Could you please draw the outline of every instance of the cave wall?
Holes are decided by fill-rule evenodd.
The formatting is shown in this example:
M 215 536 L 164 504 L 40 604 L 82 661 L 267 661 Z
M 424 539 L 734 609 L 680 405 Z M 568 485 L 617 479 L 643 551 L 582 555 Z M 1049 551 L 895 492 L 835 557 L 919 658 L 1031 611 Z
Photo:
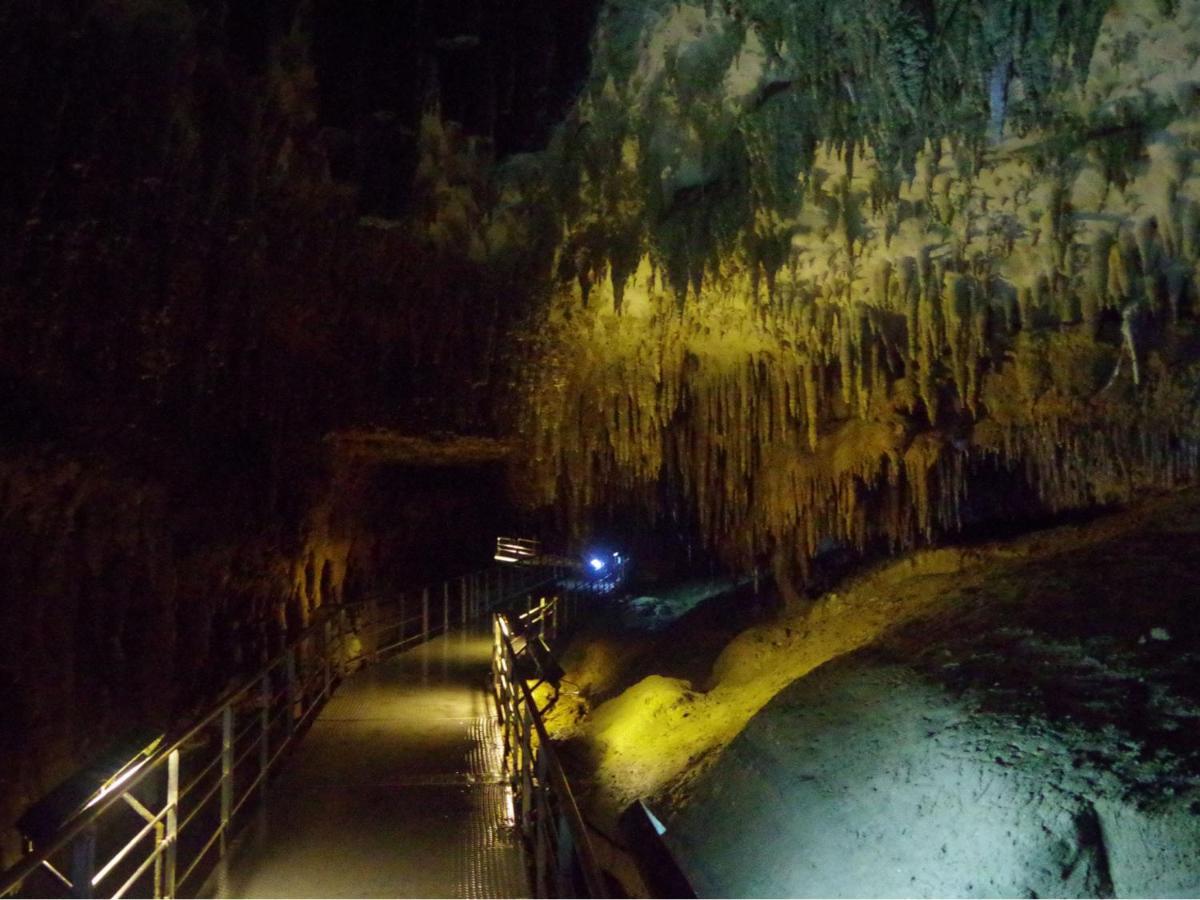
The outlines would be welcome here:
M 323 118 L 312 5 L 288 0 L 254 5 L 122 0 L 114 3 L 8 3 L 0 7 L 0 50 L 7 89 L 0 93 L 0 286 L 0 636 L 0 862 L 10 862 L 18 844 L 9 823 L 30 803 L 134 723 L 167 729 L 258 663 L 322 605 L 455 574 L 482 563 L 506 505 L 499 471 L 479 464 L 427 473 L 420 464 L 347 458 L 328 437 L 356 427 L 391 433 L 488 435 L 503 335 L 521 292 L 506 271 L 489 268 L 477 218 L 489 195 L 490 144 L 440 115 L 436 89 L 402 137 L 414 164 L 403 176 L 403 215 L 389 219 L 358 171 L 336 172 L 335 157 L 351 138 Z M 366 168 L 383 165 L 395 148 L 362 146 Z
M 1128 498 L 1147 487 L 1169 487 L 1195 479 L 1197 462 L 1197 262 L 1200 257 L 1200 181 L 1197 176 L 1200 3 L 1129 0 L 1105 4 L 990 3 L 955 18 L 955 4 L 681 4 L 648 2 L 602 9 L 592 76 L 545 169 L 559 189 L 557 286 L 545 305 L 518 428 L 529 448 L 522 484 L 533 501 L 554 505 L 577 533 L 588 533 L 622 510 L 701 541 L 736 568 L 772 567 L 787 597 L 816 557 L 832 549 L 895 550 L 936 539 L 987 513 L 976 497 L 1010 495 L 1013 515 L 1033 515 Z

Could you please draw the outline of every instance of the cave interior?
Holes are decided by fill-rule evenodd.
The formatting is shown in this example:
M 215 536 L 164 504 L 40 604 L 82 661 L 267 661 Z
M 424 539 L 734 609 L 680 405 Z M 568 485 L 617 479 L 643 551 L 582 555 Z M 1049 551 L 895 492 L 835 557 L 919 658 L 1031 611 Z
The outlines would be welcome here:
M 554 648 L 570 690 L 546 694 L 546 723 L 599 837 L 614 891 L 650 893 L 614 838 L 628 805 L 644 799 L 666 824 L 666 844 L 700 896 L 1195 896 L 1200 893 L 1200 228 L 1200 0 L 356 0 L 58 0 L 0 5 L 0 614 L 0 871 L 21 857 L 20 814 L 128 733 L 174 731 L 327 611 L 487 566 L 498 534 L 530 535 L 563 560 L 617 551 L 632 559 L 629 578 Z

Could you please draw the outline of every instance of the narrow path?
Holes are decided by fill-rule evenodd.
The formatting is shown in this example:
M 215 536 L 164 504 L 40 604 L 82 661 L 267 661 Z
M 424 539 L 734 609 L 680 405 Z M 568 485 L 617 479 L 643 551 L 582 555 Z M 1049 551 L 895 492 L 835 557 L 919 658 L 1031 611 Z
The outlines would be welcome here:
M 503 777 L 500 738 L 487 685 L 491 648 L 490 633 L 473 632 L 440 637 L 383 663 L 364 669 L 343 683 L 312 726 L 271 791 L 267 812 L 218 875 L 214 892 L 218 897 L 521 897 L 529 895 L 521 851 L 512 821 L 511 796 Z

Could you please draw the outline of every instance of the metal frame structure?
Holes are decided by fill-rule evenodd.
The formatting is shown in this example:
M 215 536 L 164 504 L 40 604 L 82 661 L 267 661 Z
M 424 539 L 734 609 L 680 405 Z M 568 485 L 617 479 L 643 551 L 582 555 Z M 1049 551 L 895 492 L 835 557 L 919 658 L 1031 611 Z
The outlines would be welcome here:
M 376 597 L 357 603 L 318 609 L 311 623 L 260 671 L 224 695 L 207 711 L 166 742 L 120 784 L 98 795 L 43 848 L 35 848 L 13 867 L 0 874 L 0 897 L 29 895 L 82 897 L 135 895 L 172 898 L 197 891 L 226 856 L 243 814 L 254 797 L 265 805 L 271 775 L 342 679 L 359 667 L 475 620 L 499 605 L 560 577 L 561 570 L 524 567 L 487 569 L 382 601 Z
M 606 897 L 605 883 L 568 781 L 547 734 L 536 701 L 524 678 L 518 673 L 519 653 L 513 650 L 514 626 L 509 616 L 500 611 L 493 616 L 493 691 L 503 728 L 506 766 L 514 795 L 519 827 L 530 855 L 535 897 Z M 535 606 L 531 595 L 526 612 L 515 617 L 520 636 L 554 639 L 571 614 L 577 598 L 572 591 L 559 596 L 540 598 Z

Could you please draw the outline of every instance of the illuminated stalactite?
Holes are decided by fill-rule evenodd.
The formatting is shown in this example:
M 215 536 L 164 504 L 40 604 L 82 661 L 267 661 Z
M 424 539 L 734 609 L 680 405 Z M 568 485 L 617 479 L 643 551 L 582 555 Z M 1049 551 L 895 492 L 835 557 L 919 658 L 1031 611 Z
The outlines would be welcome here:
M 862 549 L 878 538 L 899 549 L 960 526 L 969 468 L 989 458 L 1008 470 L 1024 467 L 1027 479 L 1049 509 L 1060 509 L 1127 494 L 1138 485 L 1178 483 L 1195 475 L 1197 426 L 1194 404 L 1165 364 L 1145 393 L 1124 382 L 1102 393 L 1118 347 L 1092 341 L 1079 326 L 1039 333 L 1011 333 L 968 276 L 949 272 L 939 297 L 944 315 L 898 316 L 899 337 L 870 326 L 872 308 L 853 309 L 846 328 L 837 309 L 816 301 L 798 322 L 788 317 L 713 342 L 713 327 L 700 315 L 679 320 L 669 312 L 670 296 L 659 297 L 665 311 L 656 319 L 599 319 L 608 331 L 603 340 L 577 335 L 575 319 L 550 337 L 569 348 L 534 386 L 527 427 L 537 438 L 536 470 L 542 501 L 562 500 L 571 521 L 585 524 L 595 510 L 633 499 L 653 517 L 694 517 L 701 533 L 733 561 L 746 564 L 778 544 L 793 547 L 801 564 L 829 538 Z M 673 508 L 659 509 L 659 482 L 667 484 Z M 918 334 L 916 357 L 902 358 L 913 333 Z M 828 327 L 802 327 L 810 319 Z
M 523 429 L 539 446 L 532 472 L 542 502 L 561 501 L 570 521 L 584 528 L 595 511 L 634 499 L 652 519 L 686 518 L 733 562 L 746 564 L 782 547 L 802 566 L 828 538 L 860 549 L 879 539 L 897 549 L 959 527 L 971 473 L 988 464 L 1021 472 L 1048 509 L 1062 509 L 1193 478 L 1196 470 L 1195 352 L 1191 349 L 1197 256 L 1197 200 L 1183 194 L 1191 164 L 1152 153 L 1125 192 L 1106 184 L 1094 212 L 1071 205 L 1087 198 L 1096 174 L 1083 166 L 1070 181 L 1043 175 L 1033 159 L 1017 153 L 995 159 L 974 175 L 958 176 L 952 154 L 933 149 L 920 160 L 925 177 L 852 227 L 846 224 L 872 174 L 870 158 L 860 158 L 852 180 L 845 155 L 822 151 L 817 160 L 837 186 L 826 218 L 809 212 L 765 298 L 742 255 L 727 255 L 682 310 L 649 257 L 628 282 L 618 316 L 601 280 L 586 311 L 575 291 L 563 291 L 551 302 L 543 346 L 554 350 L 526 388 L 531 401 Z M 1172 122 L 1173 140 L 1196 140 L 1196 122 L 1182 115 Z M 1110 378 L 1123 358 L 1125 377 Z M 1166 178 L 1171 190 L 1151 190 Z

